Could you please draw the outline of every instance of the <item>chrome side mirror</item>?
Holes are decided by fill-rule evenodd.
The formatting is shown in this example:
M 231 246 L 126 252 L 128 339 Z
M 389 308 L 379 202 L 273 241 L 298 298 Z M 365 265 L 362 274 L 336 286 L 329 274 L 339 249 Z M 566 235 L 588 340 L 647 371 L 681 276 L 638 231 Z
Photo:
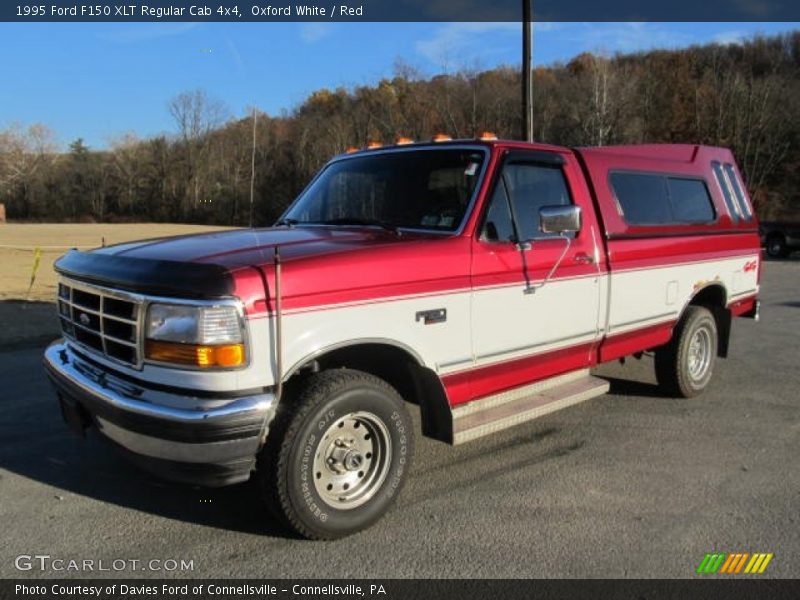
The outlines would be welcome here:
M 572 205 L 560 206 L 545 206 L 540 209 L 539 214 L 541 231 L 545 233 L 552 233 L 561 234 L 574 232 L 578 232 L 581 227 L 581 210 L 579 206 Z

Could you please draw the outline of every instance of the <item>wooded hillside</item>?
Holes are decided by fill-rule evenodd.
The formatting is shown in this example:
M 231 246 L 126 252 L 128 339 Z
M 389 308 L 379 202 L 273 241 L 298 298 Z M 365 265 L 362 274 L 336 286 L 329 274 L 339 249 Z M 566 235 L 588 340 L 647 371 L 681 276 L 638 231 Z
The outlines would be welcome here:
M 582 54 L 568 63 L 537 69 L 534 74 L 534 130 L 537 141 L 573 146 L 652 142 L 684 142 L 727 146 L 733 148 L 763 219 L 800 213 L 800 31 L 784 36 L 752 39 L 740 45 L 705 45 L 674 51 L 655 51 L 610 57 Z M 235 224 L 248 224 L 253 130 L 252 116 L 232 120 L 214 94 L 199 90 L 179 95 L 167 107 L 175 121 L 175 135 L 140 139 L 130 135 L 115 141 L 108 150 L 96 151 L 75 139 L 64 152 L 55 151 L 53 134 L 44 124 L 0 130 L 0 201 L 6 204 L 9 218 L 32 220 L 135 220 Z M 482 72 L 465 71 L 426 78 L 407 65 L 398 64 L 393 78 L 351 89 L 318 90 L 287 116 L 257 115 L 254 193 L 254 224 L 266 224 L 275 219 L 320 166 L 349 146 L 363 146 L 372 139 L 390 144 L 399 134 L 423 141 L 439 131 L 455 137 L 471 137 L 486 129 L 506 138 L 520 137 L 520 76 L 516 67 L 502 67 Z

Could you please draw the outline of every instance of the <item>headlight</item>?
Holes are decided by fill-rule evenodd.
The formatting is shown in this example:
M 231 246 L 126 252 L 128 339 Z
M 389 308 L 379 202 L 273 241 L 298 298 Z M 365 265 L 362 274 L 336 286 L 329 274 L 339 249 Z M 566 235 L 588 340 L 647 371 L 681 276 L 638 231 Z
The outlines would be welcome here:
M 147 314 L 145 333 L 145 355 L 147 359 L 175 364 L 207 368 L 220 367 L 235 367 L 243 365 L 246 359 L 241 325 L 237 308 L 233 306 L 215 306 L 164 304 L 155 303 L 150 305 Z

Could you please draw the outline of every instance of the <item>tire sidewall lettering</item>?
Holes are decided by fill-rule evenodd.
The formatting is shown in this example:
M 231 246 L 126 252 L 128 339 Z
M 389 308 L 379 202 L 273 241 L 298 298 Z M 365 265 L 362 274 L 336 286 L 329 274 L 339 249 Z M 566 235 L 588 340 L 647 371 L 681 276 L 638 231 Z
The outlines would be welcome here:
M 328 515 L 325 509 L 325 505 L 315 499 L 316 494 L 313 491 L 313 481 L 310 472 L 316 445 L 317 435 L 313 433 L 308 436 L 302 450 L 299 471 L 300 488 L 302 498 L 311 514 L 323 522 L 327 521 Z

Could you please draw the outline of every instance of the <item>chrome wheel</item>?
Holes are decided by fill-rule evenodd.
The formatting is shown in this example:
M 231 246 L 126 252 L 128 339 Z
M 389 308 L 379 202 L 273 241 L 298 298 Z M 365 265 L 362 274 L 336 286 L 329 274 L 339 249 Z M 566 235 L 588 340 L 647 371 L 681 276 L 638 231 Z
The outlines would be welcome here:
M 688 367 L 689 375 L 693 381 L 700 381 L 706 374 L 711 363 L 712 355 L 712 341 L 710 332 L 706 328 L 702 327 L 695 332 L 690 341 L 688 351 Z
M 360 411 L 348 414 L 334 422 L 325 432 L 317 446 L 314 461 L 314 482 L 316 490 L 322 500 L 331 507 L 341 510 L 353 509 L 367 502 L 380 488 L 386 478 L 391 461 L 391 448 L 389 431 L 382 419 L 372 413 Z

